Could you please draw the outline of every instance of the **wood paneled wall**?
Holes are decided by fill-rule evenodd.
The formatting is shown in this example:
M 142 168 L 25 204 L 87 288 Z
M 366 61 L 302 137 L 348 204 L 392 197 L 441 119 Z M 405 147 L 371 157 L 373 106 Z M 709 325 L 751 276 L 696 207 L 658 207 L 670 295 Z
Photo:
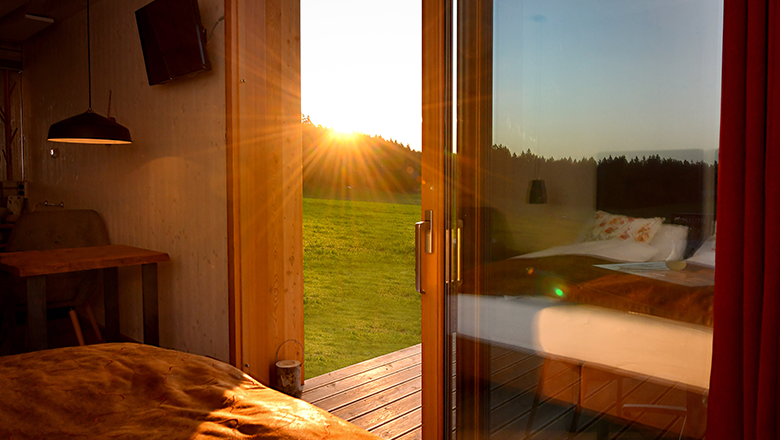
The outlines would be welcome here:
M 268 384 L 276 348 L 289 337 L 303 342 L 302 201 L 300 110 L 300 15 L 298 1 L 199 0 L 204 25 L 209 31 L 208 53 L 212 61 L 212 71 L 163 85 L 148 86 L 133 13 L 148 0 L 96 3 L 92 8 L 92 71 L 93 107 L 105 115 L 110 89 L 112 93 L 111 115 L 130 129 L 134 140 L 131 146 L 93 146 L 49 143 L 45 139 L 49 124 L 87 110 L 85 10 L 25 44 L 24 92 L 27 176 L 31 183 L 31 203 L 64 201 L 67 208 L 93 208 L 105 217 L 112 241 L 169 252 L 173 261 L 160 267 L 161 345 L 232 361 Z M 141 339 L 140 274 L 130 270 L 120 272 L 122 333 Z M 303 359 L 297 344 L 288 343 L 279 357 Z M 48 157 L 49 148 L 59 148 L 60 158 Z
M 3 151 L 1 160 L 2 166 L 0 173 L 2 180 L 22 181 L 21 164 L 20 156 L 22 145 L 21 141 L 22 135 L 21 101 L 22 81 L 22 75 L 16 70 L 6 70 L 0 69 L 0 109 L 2 109 L 2 117 L 0 123 L 0 139 L 0 147 Z
M 63 201 L 67 209 L 94 208 L 104 217 L 112 242 L 168 252 L 172 262 L 159 265 L 160 342 L 162 346 L 229 360 L 228 277 L 225 92 L 225 23 L 218 21 L 224 14 L 224 0 L 198 0 L 203 24 L 209 32 L 208 52 L 213 70 L 163 85 L 148 86 L 134 12 L 151 0 L 112 0 L 93 3 L 91 13 L 93 110 L 105 116 L 112 90 L 111 116 L 131 130 L 132 145 L 93 145 L 57 144 L 45 141 L 50 124 L 85 111 L 88 107 L 86 32 L 86 10 L 52 26 L 24 45 L 23 102 L 24 106 L 25 162 L 31 204 Z M 139 340 L 142 332 L 141 275 L 140 268 L 119 271 L 122 333 Z M 49 158 L 49 148 L 59 148 L 59 158 Z
M 231 362 L 242 367 L 244 371 L 266 384 L 271 383 L 275 353 L 282 343 L 291 338 L 303 343 L 302 156 L 300 114 L 300 6 L 298 0 L 228 0 L 225 7 L 228 28 L 227 54 L 228 167 L 231 321 Z M 279 358 L 303 360 L 303 354 L 297 343 L 284 344 Z
M 110 89 L 112 93 L 111 116 L 130 129 L 134 143 L 128 146 L 56 144 L 44 140 L 50 124 L 87 110 L 86 12 L 80 12 L 25 44 L 24 97 L 26 167 L 32 206 L 42 201 L 63 202 L 67 208 L 94 208 L 105 218 L 112 241 L 168 252 L 172 261 L 160 266 L 160 345 L 230 361 L 267 384 L 277 347 L 291 337 L 303 343 L 302 160 L 300 121 L 300 12 L 297 0 L 199 0 L 203 24 L 209 32 L 208 52 L 213 70 L 163 85 L 148 86 L 133 12 L 150 1 L 144 0 L 96 2 L 91 9 L 93 108 L 105 116 Z M 121 332 L 135 339 L 141 338 L 140 271 L 120 271 Z M 296 343 L 287 343 L 279 357 L 302 360 L 302 352 Z M 49 148 L 59 148 L 59 158 L 48 156 Z

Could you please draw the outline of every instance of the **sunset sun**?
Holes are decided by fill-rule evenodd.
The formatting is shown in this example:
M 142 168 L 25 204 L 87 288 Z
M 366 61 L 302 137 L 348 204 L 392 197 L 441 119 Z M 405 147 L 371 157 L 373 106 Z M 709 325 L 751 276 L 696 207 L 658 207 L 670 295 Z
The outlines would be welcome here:
M 357 134 L 355 130 L 343 129 L 337 127 L 332 127 L 331 134 L 336 140 L 341 141 L 348 141 L 354 139 Z

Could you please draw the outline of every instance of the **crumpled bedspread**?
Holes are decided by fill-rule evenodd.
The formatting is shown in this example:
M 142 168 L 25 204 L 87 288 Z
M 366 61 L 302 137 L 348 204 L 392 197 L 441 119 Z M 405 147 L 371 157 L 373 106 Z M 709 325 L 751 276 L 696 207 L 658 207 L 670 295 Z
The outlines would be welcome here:
M 55 349 L 0 358 L 0 439 L 101 438 L 184 439 L 228 439 L 263 438 L 286 439 L 378 439 L 374 435 L 304 401 L 288 396 L 266 387 L 232 366 L 206 357 L 139 344 L 118 343 Z

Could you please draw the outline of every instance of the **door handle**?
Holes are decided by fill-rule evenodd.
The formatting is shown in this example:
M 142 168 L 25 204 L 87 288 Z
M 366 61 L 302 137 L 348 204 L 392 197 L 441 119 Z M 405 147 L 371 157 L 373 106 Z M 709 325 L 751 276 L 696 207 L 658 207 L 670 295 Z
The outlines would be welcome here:
M 429 254 L 433 253 L 432 228 L 433 214 L 433 210 L 425 210 L 425 220 L 415 223 L 415 272 L 416 290 L 420 293 L 425 293 L 421 284 L 422 260 L 422 252 Z M 424 245 L 424 249 L 420 248 Z
M 456 266 L 456 282 L 459 287 L 463 284 L 462 277 L 462 232 L 464 223 L 462 219 L 457 219 L 456 238 L 456 257 L 457 261 Z

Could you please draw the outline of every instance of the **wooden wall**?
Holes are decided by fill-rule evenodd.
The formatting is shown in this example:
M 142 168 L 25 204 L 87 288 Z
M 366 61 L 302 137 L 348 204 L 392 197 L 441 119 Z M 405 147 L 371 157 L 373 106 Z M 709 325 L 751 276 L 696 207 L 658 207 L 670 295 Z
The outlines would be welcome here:
M 169 252 L 172 261 L 159 266 L 160 318 L 160 342 L 162 346 L 229 360 L 226 146 L 225 60 L 225 23 L 217 20 L 224 15 L 224 0 L 199 0 L 202 22 L 210 34 L 207 51 L 212 63 L 212 71 L 162 85 L 148 86 L 134 12 L 151 0 L 97 1 L 91 8 L 93 110 L 105 116 L 112 90 L 111 115 L 132 132 L 132 145 L 91 145 L 57 144 L 46 141 L 48 125 L 87 110 L 86 10 L 54 26 L 24 45 L 24 122 L 26 175 L 30 183 L 30 203 L 64 201 L 66 209 L 89 208 L 97 210 L 105 218 L 112 242 Z M 142 335 L 140 269 L 120 270 L 121 332 L 138 340 Z M 59 148 L 60 158 L 50 158 L 49 148 Z
M 22 180 L 21 161 L 17 160 L 21 150 L 21 106 L 22 76 L 17 70 L 4 70 L 0 69 L 0 107 L 2 111 L 2 121 L 0 121 L 0 143 L 3 153 L 0 157 L 1 168 L 0 173 L 2 180 L 12 180 L 17 181 Z M 10 165 L 5 159 L 10 154 Z

